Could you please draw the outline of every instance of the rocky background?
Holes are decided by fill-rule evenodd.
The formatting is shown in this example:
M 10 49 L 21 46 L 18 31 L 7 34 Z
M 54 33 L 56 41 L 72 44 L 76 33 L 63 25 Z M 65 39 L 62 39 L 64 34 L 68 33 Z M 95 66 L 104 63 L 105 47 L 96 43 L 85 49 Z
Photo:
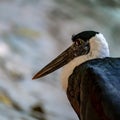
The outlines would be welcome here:
M 118 0 L 78 0 L 13 0 L 0 0 L 0 120 L 78 120 L 76 115 L 72 109 L 62 88 L 60 84 L 60 70 L 57 71 L 45 77 L 35 81 L 31 80 L 32 76 L 41 68 L 49 62 L 71 44 L 71 36 L 75 34 L 84 30 L 94 30 L 99 31 L 104 34 L 109 44 L 110 48 L 111 56 L 116 57 L 120 57 L 120 46 L 119 48 L 120 40 L 120 1 Z

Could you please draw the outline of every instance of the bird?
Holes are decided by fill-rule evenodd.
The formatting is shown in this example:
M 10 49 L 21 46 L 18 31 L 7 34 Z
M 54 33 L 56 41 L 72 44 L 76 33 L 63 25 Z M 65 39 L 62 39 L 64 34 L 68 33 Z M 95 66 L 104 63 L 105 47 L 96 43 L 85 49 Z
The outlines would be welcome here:
M 77 115 L 80 120 L 120 120 L 120 58 L 116 58 L 110 57 L 109 48 L 108 43 L 102 33 L 90 30 L 88 31 L 84 31 L 72 36 L 72 45 L 64 51 L 53 60 L 36 74 L 35 75 L 32 79 L 37 79 L 45 76 L 49 74 L 62 67 L 63 67 L 61 75 L 62 86 L 66 93 L 69 101 L 70 103 Z

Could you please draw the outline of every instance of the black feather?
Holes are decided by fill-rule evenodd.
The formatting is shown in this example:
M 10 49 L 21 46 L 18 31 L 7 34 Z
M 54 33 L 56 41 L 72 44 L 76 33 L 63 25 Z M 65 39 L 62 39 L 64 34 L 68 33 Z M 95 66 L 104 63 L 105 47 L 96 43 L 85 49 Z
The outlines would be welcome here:
M 105 58 L 99 59 L 101 58 L 98 59 L 90 60 L 80 65 L 75 68 L 72 74 L 69 78 L 67 91 L 67 95 L 69 100 L 75 111 L 81 120 L 120 120 L 120 58 Z
M 97 34 L 99 34 L 99 32 L 93 31 L 84 31 L 75 35 L 72 35 L 72 41 L 74 42 L 80 38 L 81 39 L 85 41 L 85 42 L 96 35 Z

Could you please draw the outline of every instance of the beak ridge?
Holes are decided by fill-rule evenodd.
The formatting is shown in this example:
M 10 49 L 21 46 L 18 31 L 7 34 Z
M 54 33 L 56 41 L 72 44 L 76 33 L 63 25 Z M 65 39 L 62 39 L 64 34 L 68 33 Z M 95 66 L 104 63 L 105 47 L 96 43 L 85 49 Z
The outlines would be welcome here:
M 56 58 L 47 65 L 42 69 L 31 79 L 34 79 L 32 80 L 37 79 L 46 75 L 53 72 L 54 71 L 60 68 L 69 62 L 76 57 L 81 55 L 86 54 L 88 53 L 88 49 L 86 49 L 86 45 L 87 47 L 88 43 L 83 42 L 85 43 L 83 43 L 79 45 L 75 44 L 75 43 L 67 49 Z

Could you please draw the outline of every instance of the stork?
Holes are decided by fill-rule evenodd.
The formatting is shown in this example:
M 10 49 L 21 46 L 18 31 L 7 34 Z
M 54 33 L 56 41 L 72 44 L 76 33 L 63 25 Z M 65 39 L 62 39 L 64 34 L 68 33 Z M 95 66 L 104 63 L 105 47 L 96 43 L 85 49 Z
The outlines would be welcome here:
M 82 32 L 77 34 L 73 36 L 72 37 L 73 44 L 56 58 L 52 61 L 46 66 L 37 73 L 32 79 L 36 79 L 44 76 L 62 67 L 63 67 L 61 81 L 62 79 L 62 85 L 67 94 L 67 96 L 74 110 L 77 114 L 80 120 L 120 120 L 120 59 L 118 58 L 113 58 L 109 57 L 109 49 L 107 41 L 101 33 L 94 31 L 84 31 Z

